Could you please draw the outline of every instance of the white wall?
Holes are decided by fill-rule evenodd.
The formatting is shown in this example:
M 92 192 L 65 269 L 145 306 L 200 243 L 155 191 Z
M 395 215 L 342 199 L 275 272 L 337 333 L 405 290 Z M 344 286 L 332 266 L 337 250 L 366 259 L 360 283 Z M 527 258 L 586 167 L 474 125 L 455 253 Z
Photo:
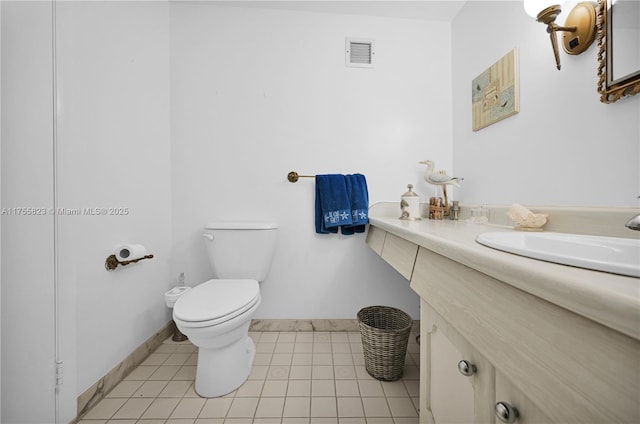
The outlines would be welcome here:
M 597 44 L 580 56 L 570 56 L 561 51 L 562 70 L 557 72 L 546 28 L 525 14 L 521 2 L 468 2 L 452 23 L 453 81 L 453 161 L 456 174 L 466 178 L 459 196 L 467 203 L 590 206 L 637 206 L 640 187 L 640 96 L 624 99 L 612 105 L 601 104 L 597 90 Z M 514 47 L 518 47 L 520 54 L 520 113 L 477 132 L 471 131 L 471 80 Z M 563 22 L 572 5 L 567 4 L 558 21 Z
M 60 279 L 66 295 L 62 302 L 76 314 L 65 318 L 75 331 L 64 335 L 71 355 L 76 354 L 77 395 L 84 391 L 171 319 L 162 294 L 170 287 L 171 206 L 171 173 L 169 131 L 169 8 L 167 2 L 58 2 L 58 28 L 59 166 L 59 206 L 67 208 L 129 208 L 127 215 L 83 216 L 60 216 Z M 156 258 L 107 272 L 104 267 L 105 260 L 121 242 L 143 243 Z
M 364 244 L 364 236 L 315 235 L 314 230 L 314 180 L 303 179 L 292 185 L 285 177 L 293 169 L 301 174 L 362 172 L 367 178 L 371 202 L 397 200 L 411 182 L 420 194 L 428 194 L 419 160 L 430 158 L 445 167 L 450 165 L 450 67 L 449 24 L 435 22 L 240 8 L 176 3 L 171 5 L 171 110 L 173 225 L 172 274 L 184 271 L 191 286 L 212 277 L 200 233 L 207 221 L 243 219 L 276 221 L 280 226 L 279 240 L 271 274 L 261 286 L 263 301 L 256 318 L 354 318 L 360 307 L 373 304 L 396 305 L 418 318 L 418 298 L 403 279 Z M 376 39 L 376 69 L 346 68 L 344 62 L 344 45 L 346 36 Z
M 2 215 L 2 355 L 2 410 L 0 421 L 4 423 L 52 423 L 54 418 L 55 402 L 53 379 L 54 375 L 53 282 L 53 219 L 51 215 L 35 215 L 11 214 Z M 2 208 L 48 208 L 52 206 L 53 197 L 52 174 L 52 83 L 51 2 L 9 2 L 3 1 L 1 5 L 2 55 L 1 85 L 2 89 L 2 152 L 1 156 Z
M 1 390 L 2 386 L 1 381 L 2 383 L 2 357 L 1 353 L 2 349 L 1 337 L 0 339 L 0 419 L 1 421 L 2 401 L 2 392 Z M 2 262 L 2 247 L 0 242 L 0 330 L 1 328 L 1 322 L 2 314 L 1 303 L 2 305 L 1 297 L 2 289 L 1 291 L 2 283 L 1 285 L 2 277 L 2 270 L 1 266 Z M 0 5 L 0 47 L 2 44 L 2 8 Z M 1 171 L 0 174 L 0 209 L 2 206 L 2 192 L 1 188 L 2 184 Z M 2 103 L 0 100 L 0 129 L 2 128 L 2 109 L 1 105 Z M 0 54 L 0 81 L 2 81 L 2 65 L 2 59 Z M 0 163 L 1 163 L 2 132 L 0 130 Z M 0 82 L 0 99 L 2 98 L 2 85 Z M 0 227 L 0 240 L 2 239 L 1 234 L 1 224 Z

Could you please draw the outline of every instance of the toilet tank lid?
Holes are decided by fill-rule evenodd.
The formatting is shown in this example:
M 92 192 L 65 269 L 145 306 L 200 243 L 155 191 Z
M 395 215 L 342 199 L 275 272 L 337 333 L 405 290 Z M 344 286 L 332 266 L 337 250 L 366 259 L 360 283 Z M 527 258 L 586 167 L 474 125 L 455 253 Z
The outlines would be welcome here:
M 241 221 L 217 221 L 213 222 L 208 222 L 204 229 L 216 230 L 214 229 L 233 230 L 262 230 L 277 229 L 278 225 L 274 223 L 270 222 L 263 222 Z

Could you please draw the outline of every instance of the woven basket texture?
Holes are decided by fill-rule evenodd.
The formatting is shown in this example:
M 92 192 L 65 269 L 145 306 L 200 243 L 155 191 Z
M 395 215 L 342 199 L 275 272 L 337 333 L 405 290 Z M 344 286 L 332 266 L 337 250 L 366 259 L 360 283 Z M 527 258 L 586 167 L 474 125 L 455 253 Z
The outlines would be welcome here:
M 409 336 L 413 321 L 409 315 L 396 308 L 385 306 L 369 306 L 360 310 L 357 315 L 359 327 L 362 339 L 366 371 L 376 379 L 386 381 L 395 381 L 401 378 L 403 374 L 404 364 Z

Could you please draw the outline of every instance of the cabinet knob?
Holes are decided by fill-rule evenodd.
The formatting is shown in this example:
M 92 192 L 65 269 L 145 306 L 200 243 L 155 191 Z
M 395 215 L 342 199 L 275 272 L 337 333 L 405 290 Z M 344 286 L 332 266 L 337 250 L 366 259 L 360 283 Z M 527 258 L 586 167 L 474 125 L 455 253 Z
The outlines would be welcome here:
M 461 374 L 468 377 L 473 375 L 473 374 L 477 372 L 477 370 L 476 366 L 472 363 L 466 360 L 461 360 L 458 364 L 458 369 Z
M 514 423 L 519 416 L 518 410 L 507 402 L 498 402 L 495 406 L 495 412 L 496 416 L 501 422 L 506 423 Z

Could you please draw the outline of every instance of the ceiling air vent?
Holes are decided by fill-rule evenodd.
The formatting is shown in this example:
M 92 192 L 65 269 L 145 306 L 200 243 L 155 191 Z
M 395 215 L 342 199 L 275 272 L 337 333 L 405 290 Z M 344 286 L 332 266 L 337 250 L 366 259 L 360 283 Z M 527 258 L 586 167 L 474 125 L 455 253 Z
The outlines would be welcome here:
M 345 44 L 345 64 L 349 67 L 356 67 L 373 68 L 374 66 L 375 50 L 375 41 L 371 39 L 363 39 L 347 38 Z

